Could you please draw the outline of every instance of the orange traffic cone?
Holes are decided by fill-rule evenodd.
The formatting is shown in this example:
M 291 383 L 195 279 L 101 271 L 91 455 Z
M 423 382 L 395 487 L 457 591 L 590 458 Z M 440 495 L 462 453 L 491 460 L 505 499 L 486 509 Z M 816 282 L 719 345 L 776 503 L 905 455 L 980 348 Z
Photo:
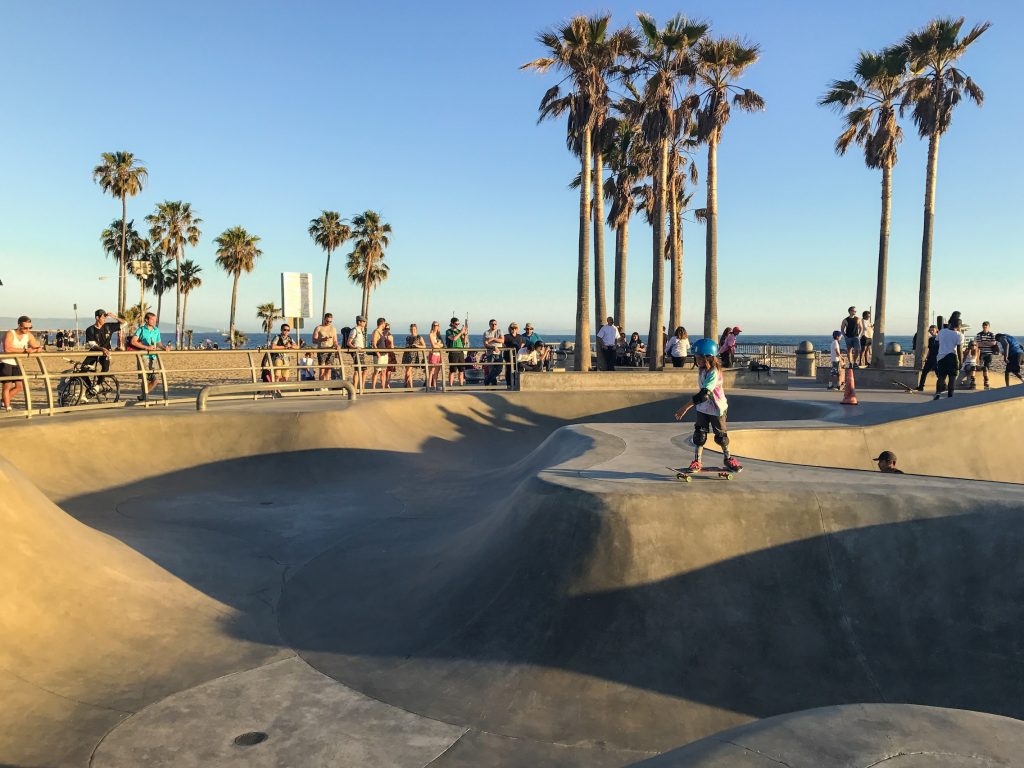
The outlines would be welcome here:
M 844 395 L 841 403 L 849 405 L 858 405 L 855 389 L 854 376 L 852 367 L 847 367 L 844 390 Z

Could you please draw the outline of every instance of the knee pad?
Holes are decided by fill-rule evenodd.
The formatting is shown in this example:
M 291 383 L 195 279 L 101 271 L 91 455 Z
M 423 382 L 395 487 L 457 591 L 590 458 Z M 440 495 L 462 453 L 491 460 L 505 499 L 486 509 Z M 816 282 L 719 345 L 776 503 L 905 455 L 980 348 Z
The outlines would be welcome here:
M 706 442 L 708 434 L 708 430 L 699 427 L 695 427 L 693 435 L 693 442 L 695 446 L 702 447 Z
M 729 442 L 729 438 L 727 433 L 725 432 L 720 433 L 716 432 L 714 438 L 715 443 L 724 448 L 728 446 Z

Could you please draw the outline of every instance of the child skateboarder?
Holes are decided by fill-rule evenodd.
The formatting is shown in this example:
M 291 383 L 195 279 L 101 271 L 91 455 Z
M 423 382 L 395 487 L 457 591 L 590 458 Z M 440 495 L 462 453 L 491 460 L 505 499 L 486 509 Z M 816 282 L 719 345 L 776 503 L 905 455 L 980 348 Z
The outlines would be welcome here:
M 677 421 L 682 420 L 691 407 L 697 406 L 693 437 L 695 449 L 694 458 L 689 467 L 691 473 L 701 472 L 702 467 L 701 460 L 703 447 L 706 442 L 709 431 L 714 431 L 714 441 L 722 448 L 725 468 L 738 473 L 743 467 L 729 452 L 729 438 L 727 433 L 726 416 L 728 405 L 724 392 L 721 365 L 718 358 L 718 345 L 711 339 L 704 338 L 697 341 L 693 347 L 698 376 L 699 391 L 692 397 L 691 401 L 676 411 L 674 415 Z

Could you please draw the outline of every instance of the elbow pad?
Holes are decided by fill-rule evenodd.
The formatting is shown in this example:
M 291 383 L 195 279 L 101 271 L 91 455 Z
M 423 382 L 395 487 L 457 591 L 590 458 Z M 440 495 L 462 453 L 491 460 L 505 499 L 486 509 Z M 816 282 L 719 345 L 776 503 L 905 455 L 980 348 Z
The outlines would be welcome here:
M 692 401 L 694 405 L 698 405 L 706 401 L 710 398 L 710 390 L 706 388 L 702 388 L 698 393 L 693 396 Z

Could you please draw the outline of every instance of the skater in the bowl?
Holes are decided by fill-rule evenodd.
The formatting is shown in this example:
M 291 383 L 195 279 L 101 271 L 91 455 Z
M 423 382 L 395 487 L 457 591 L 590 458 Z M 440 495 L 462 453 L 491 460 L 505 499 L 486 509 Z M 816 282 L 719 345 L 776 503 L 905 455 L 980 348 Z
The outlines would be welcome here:
M 689 402 L 675 412 L 675 420 L 682 420 L 690 409 L 696 406 L 696 414 L 692 441 L 695 447 L 694 458 L 689 467 L 689 472 L 698 473 L 703 469 L 701 461 L 703 448 L 710 430 L 714 432 L 714 440 L 722 449 L 725 469 L 731 472 L 739 472 L 743 467 L 730 453 L 726 419 L 728 404 L 724 391 L 722 370 L 718 357 L 718 346 L 712 339 L 702 338 L 692 346 L 698 371 L 698 391 Z

